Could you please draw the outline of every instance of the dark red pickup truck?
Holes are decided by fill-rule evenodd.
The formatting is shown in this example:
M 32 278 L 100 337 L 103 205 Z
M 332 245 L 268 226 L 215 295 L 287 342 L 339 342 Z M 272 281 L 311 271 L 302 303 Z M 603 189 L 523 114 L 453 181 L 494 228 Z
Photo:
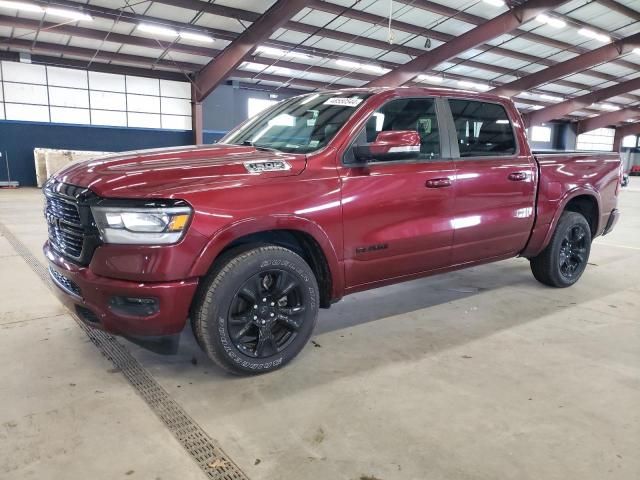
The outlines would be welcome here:
M 529 258 L 534 277 L 548 286 L 566 287 L 576 282 L 586 267 L 592 239 L 611 230 L 619 216 L 616 207 L 622 172 L 618 155 L 577 153 L 535 154 L 530 150 L 519 114 L 510 99 L 462 91 L 419 88 L 377 88 L 314 93 L 288 99 L 240 125 L 215 145 L 131 152 L 70 166 L 51 179 L 44 187 L 49 238 L 44 247 L 52 278 L 65 301 L 90 325 L 132 338 L 178 335 L 189 317 L 198 343 L 214 361 L 233 373 L 259 373 L 283 366 L 301 350 L 313 332 L 319 307 L 327 308 L 346 294 L 419 277 L 518 256 Z

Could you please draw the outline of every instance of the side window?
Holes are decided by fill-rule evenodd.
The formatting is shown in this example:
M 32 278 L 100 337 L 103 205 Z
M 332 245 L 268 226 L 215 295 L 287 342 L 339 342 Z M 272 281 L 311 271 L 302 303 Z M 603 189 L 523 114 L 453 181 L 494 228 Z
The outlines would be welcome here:
M 374 144 L 380 132 L 393 131 L 416 131 L 420 137 L 420 149 L 411 158 L 417 160 L 424 160 L 439 159 L 441 154 L 438 122 L 436 113 L 435 100 L 428 98 L 409 98 L 390 101 L 373 113 L 367 122 L 365 128 L 358 136 L 354 142 L 354 146 L 360 150 Z M 352 152 L 345 155 L 344 163 L 356 163 Z M 398 159 L 407 159 L 402 157 Z
M 503 106 L 498 104 L 458 99 L 450 99 L 449 102 L 457 134 L 460 157 L 493 156 L 508 156 L 516 153 L 516 144 L 511 123 Z

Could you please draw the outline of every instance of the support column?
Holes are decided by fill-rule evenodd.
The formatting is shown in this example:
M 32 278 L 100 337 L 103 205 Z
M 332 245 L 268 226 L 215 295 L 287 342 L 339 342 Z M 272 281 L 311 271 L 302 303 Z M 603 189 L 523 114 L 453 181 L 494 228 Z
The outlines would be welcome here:
M 618 126 L 615 130 L 615 134 L 613 147 L 613 151 L 616 152 L 620 152 L 622 143 L 622 139 L 624 138 L 624 133 L 622 128 Z
M 195 87 L 192 85 L 191 103 L 192 107 L 192 124 L 193 140 L 195 145 L 201 145 L 204 143 L 203 134 L 203 120 L 202 103 L 198 101 L 196 96 Z

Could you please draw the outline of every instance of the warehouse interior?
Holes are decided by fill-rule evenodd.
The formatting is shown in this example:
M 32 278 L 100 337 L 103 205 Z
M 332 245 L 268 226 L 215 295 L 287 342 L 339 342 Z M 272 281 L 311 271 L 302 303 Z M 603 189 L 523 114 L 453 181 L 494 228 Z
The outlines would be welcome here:
M 0 0 L 0 281 L 3 293 L 0 305 L 0 479 L 50 478 L 55 479 L 334 479 L 357 480 L 424 479 L 640 479 L 640 200 L 640 92 L 640 0 Z M 237 127 L 298 96 L 342 89 L 397 89 L 421 87 L 430 95 L 463 90 L 467 96 L 497 95 L 515 104 L 530 148 L 538 153 L 588 155 L 577 162 L 620 161 L 620 182 L 615 194 L 620 219 L 611 233 L 594 238 L 584 277 L 571 288 L 552 289 L 534 281 L 524 255 L 369 290 L 356 290 L 320 313 L 309 343 L 288 366 L 262 375 L 237 377 L 224 372 L 201 349 L 202 342 L 189 322 L 172 351 L 95 328 L 58 300 L 43 247 L 51 232 L 42 212 L 46 179 L 85 163 L 88 170 L 120 152 L 216 145 Z M 269 197 L 288 197 L 287 189 L 269 191 Z M 369 250 L 387 248 L 372 238 Z

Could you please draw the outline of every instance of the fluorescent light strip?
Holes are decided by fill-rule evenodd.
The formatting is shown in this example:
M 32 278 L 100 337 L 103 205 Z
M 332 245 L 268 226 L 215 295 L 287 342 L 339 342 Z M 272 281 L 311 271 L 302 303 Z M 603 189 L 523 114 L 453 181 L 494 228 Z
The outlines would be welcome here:
M 389 72 L 390 70 L 380 66 L 371 64 L 363 64 L 356 62 L 340 59 L 335 60 L 335 62 L 338 65 L 348 68 L 356 70 L 356 69 L 360 69 L 383 74 Z
M 286 56 L 294 58 L 308 59 L 312 58 L 311 56 L 303 53 L 292 51 L 287 51 L 277 48 L 265 46 L 258 46 L 255 51 L 255 53 L 263 53 L 268 55 L 279 56 Z
M 68 19 L 80 21 L 93 21 L 93 18 L 89 15 L 81 11 L 77 10 L 73 10 L 63 9 L 52 7 L 47 7 L 45 10 L 47 14 L 56 17 L 66 18 Z
M 459 80 L 458 85 L 464 88 L 468 88 L 480 90 L 487 90 L 492 87 L 489 87 L 491 86 L 485 84 L 467 81 L 463 80 Z
M 45 13 L 54 17 L 59 17 L 79 21 L 93 21 L 92 16 L 80 10 L 65 9 L 53 7 L 44 7 L 34 4 L 15 1 L 4 0 L 0 0 L 0 8 L 7 8 L 22 11 L 38 13 Z
M 44 12 L 44 8 L 38 5 L 20 2 L 14 1 L 10 1 L 0 0 L 0 8 L 5 8 L 23 11 L 42 13 Z
M 486 3 L 493 6 L 500 7 L 505 6 L 505 4 L 504 0 L 483 0 L 484 2 L 485 3 Z
M 633 48 L 633 53 L 638 54 L 636 55 L 640 55 L 640 48 L 635 48 L 634 50 Z
M 562 97 L 555 96 L 546 94 L 541 94 L 540 97 L 542 99 L 550 101 L 556 101 L 558 102 L 566 100 Z
M 149 24 L 143 24 L 145 23 L 137 25 L 137 30 L 147 33 L 150 33 L 170 37 L 176 37 L 180 34 L 177 31 L 170 28 L 157 25 Z
M 181 30 L 179 34 L 180 38 L 206 43 L 214 43 L 214 38 L 204 34 Z
M 429 75 L 420 75 L 417 77 L 419 81 L 425 81 L 431 83 L 442 83 L 444 79 L 442 78 L 444 77 Z
M 580 35 L 594 39 L 604 43 L 608 43 L 611 42 L 611 38 L 608 36 L 594 31 L 586 28 L 582 28 L 577 31 Z
M 560 19 L 548 15 L 543 13 L 544 14 L 539 14 L 536 18 L 537 21 L 544 23 L 555 28 L 563 28 L 567 26 L 566 22 Z
M 598 106 L 602 109 L 612 111 L 616 111 L 620 109 L 619 107 L 612 104 L 603 103 Z

